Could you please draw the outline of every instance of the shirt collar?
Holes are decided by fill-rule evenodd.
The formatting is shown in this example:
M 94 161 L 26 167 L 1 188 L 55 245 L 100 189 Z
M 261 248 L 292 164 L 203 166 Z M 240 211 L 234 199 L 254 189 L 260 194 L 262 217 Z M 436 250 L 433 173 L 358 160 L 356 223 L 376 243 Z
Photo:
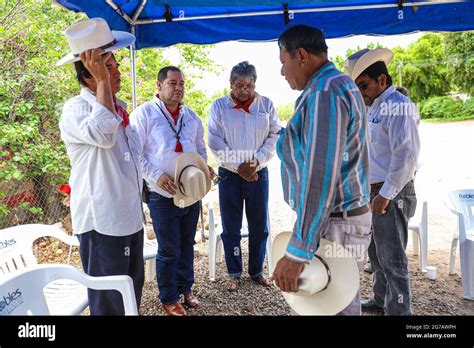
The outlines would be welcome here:
M 96 96 L 94 92 L 87 87 L 84 87 L 81 89 L 80 96 L 84 99 L 92 106 L 96 103 Z M 120 106 L 125 109 L 127 109 L 127 104 L 121 100 L 117 98 L 116 99 L 116 104 Z
M 232 97 L 230 93 L 227 97 L 227 103 L 230 109 L 231 108 L 232 108 L 237 105 L 237 104 Z M 259 102 L 260 96 L 257 92 L 256 92 L 252 102 L 249 107 L 251 109 L 253 109 L 254 105 L 255 105 Z
M 335 64 L 329 61 L 328 62 L 324 64 L 316 71 L 313 74 L 309 80 L 307 85 L 305 88 L 305 90 L 311 86 L 314 82 L 316 80 L 320 78 L 322 74 L 323 74 L 329 70 L 334 69 L 336 69 Z
M 160 99 L 158 94 L 157 94 L 153 97 L 153 101 L 157 104 L 158 104 L 160 108 L 164 111 L 166 110 L 170 117 L 172 117 L 172 116 L 169 112 L 167 107 L 165 103 Z M 179 111 L 179 114 L 177 115 L 180 115 L 183 109 L 183 105 L 181 102 L 178 107 Z
M 386 101 L 396 90 L 395 85 L 394 87 L 393 85 L 389 87 L 376 98 L 376 100 L 381 99 L 379 100 Z

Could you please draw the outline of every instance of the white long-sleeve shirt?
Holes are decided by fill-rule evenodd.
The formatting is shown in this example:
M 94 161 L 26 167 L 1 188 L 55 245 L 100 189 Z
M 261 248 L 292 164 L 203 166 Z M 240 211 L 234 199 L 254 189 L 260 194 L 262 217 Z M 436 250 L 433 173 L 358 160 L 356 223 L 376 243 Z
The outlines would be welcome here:
M 208 121 L 209 141 L 209 147 L 218 160 L 220 166 L 236 173 L 239 165 L 247 160 L 252 160 L 253 157 L 257 159 L 259 163 L 257 170 L 266 167 L 267 163 L 275 154 L 275 149 L 279 134 L 281 128 L 278 123 L 278 116 L 272 102 L 269 98 L 256 94 L 254 101 L 251 103 L 249 109 L 250 113 L 245 112 L 243 109 L 233 109 L 236 104 L 230 96 L 226 96 L 218 99 L 212 104 Z
M 157 182 L 161 175 L 165 173 L 173 177 L 175 173 L 175 163 L 177 156 L 181 153 L 175 152 L 176 144 L 176 135 L 171 128 L 172 125 L 178 133 L 182 121 L 182 129 L 180 133 L 180 142 L 183 148 L 183 152 L 197 152 L 207 162 L 206 146 L 204 140 L 204 129 L 201 121 L 194 111 L 183 105 L 180 106 L 180 112 L 177 119 L 177 125 L 174 125 L 174 121 L 162 100 L 155 96 L 152 100 L 140 106 L 133 111 L 130 116 L 130 123 L 136 130 L 140 139 L 139 152 L 139 156 L 142 173 L 148 185 L 149 189 L 171 199 L 171 195 L 157 186 Z
M 420 143 L 418 131 L 419 117 L 415 106 L 410 99 L 397 91 L 393 85 L 380 95 L 368 109 L 368 116 L 370 132 L 369 141 L 369 152 L 370 164 L 369 175 L 371 184 L 384 182 L 379 194 L 388 199 L 393 199 L 410 180 L 414 179 L 420 147 Z
M 126 236 L 137 232 L 143 228 L 143 217 L 141 196 L 142 180 L 140 173 L 137 153 L 138 145 L 138 136 L 131 127 L 123 127 L 121 118 L 96 101 L 95 95 L 87 88 L 83 88 L 79 95 L 65 102 L 59 124 L 62 139 L 65 143 L 71 166 L 70 182 L 71 190 L 71 209 L 73 229 L 75 234 L 79 234 L 94 230 L 102 234 L 113 236 Z M 117 103 L 126 108 L 123 102 L 117 100 Z

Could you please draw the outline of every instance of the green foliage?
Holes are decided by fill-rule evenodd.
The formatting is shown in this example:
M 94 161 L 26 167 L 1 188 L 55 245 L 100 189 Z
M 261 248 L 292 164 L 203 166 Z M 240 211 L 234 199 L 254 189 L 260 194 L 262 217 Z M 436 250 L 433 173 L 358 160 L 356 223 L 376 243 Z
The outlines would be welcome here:
M 443 34 L 443 39 L 447 55 L 451 58 L 447 68 L 448 77 L 456 90 L 472 95 L 474 95 L 474 31 L 469 31 L 465 32 L 459 32 Z
M 442 96 L 440 97 L 432 97 L 420 104 L 420 115 L 422 119 L 442 119 L 446 120 L 467 119 L 474 119 L 474 101 L 472 98 L 464 103 L 460 100 L 454 100 L 448 96 Z
M 398 74 L 397 65 L 399 61 L 402 63 L 402 83 L 409 91 L 411 100 L 420 101 L 432 96 L 444 95 L 451 90 L 447 77 L 447 69 L 446 64 L 442 62 L 446 59 L 446 55 L 441 35 L 437 34 L 425 34 L 415 42 L 411 44 L 405 49 L 398 47 L 394 48 L 393 51 L 395 56 L 388 68 L 390 74 L 394 80 L 394 84 L 398 84 Z
M 293 115 L 294 109 L 294 103 L 289 103 L 287 104 L 282 106 L 278 106 L 276 109 L 279 119 L 279 120 L 284 121 L 288 121 L 291 117 Z

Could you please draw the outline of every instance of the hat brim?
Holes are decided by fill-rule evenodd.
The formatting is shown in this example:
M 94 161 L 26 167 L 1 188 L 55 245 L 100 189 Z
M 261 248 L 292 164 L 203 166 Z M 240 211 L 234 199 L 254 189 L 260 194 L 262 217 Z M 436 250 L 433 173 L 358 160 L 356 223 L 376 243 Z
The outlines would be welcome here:
M 187 152 L 179 155 L 176 160 L 174 182 L 175 186 L 179 188 L 178 178 L 180 172 L 187 166 L 192 165 L 198 168 L 204 172 L 206 179 L 206 194 L 210 191 L 212 184 L 210 178 L 210 173 L 207 164 L 202 157 L 198 154 L 194 152 Z M 182 208 L 189 206 L 199 201 L 194 198 L 182 194 L 178 188 L 175 195 L 173 197 L 173 201 L 176 206 Z
M 281 292 L 289 306 L 299 315 L 335 315 L 343 310 L 349 305 L 356 295 L 360 284 L 359 274 L 357 262 L 343 246 L 322 238 L 316 254 L 324 259 L 328 265 L 331 273 L 331 279 L 326 289 L 310 296 L 301 296 L 293 293 Z M 283 232 L 278 234 L 273 242 L 272 249 L 273 264 L 275 265 L 285 254 L 286 249 L 292 233 L 290 232 Z
M 116 41 L 116 44 L 112 46 L 105 49 L 104 52 L 108 52 L 125 47 L 132 45 L 135 41 L 135 36 L 130 33 L 122 31 L 112 31 L 112 34 Z M 76 62 L 80 60 L 80 57 L 75 57 L 73 53 L 69 53 L 56 63 L 56 66 L 60 66 L 62 65 Z
M 355 64 L 351 74 L 351 79 L 355 80 L 359 77 L 361 73 L 373 64 L 379 61 L 383 61 L 387 65 L 391 63 L 393 59 L 393 53 L 391 50 L 384 48 L 379 48 L 370 50 L 359 58 Z

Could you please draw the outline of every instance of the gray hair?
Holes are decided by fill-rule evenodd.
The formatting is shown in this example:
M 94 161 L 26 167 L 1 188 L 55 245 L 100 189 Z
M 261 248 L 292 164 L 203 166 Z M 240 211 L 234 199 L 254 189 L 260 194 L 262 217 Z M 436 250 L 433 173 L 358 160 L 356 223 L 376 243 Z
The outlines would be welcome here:
M 231 85 L 238 77 L 250 78 L 254 80 L 254 82 L 256 81 L 257 77 L 256 68 L 247 61 L 244 61 L 239 63 L 232 68 L 230 77 L 230 81 Z

